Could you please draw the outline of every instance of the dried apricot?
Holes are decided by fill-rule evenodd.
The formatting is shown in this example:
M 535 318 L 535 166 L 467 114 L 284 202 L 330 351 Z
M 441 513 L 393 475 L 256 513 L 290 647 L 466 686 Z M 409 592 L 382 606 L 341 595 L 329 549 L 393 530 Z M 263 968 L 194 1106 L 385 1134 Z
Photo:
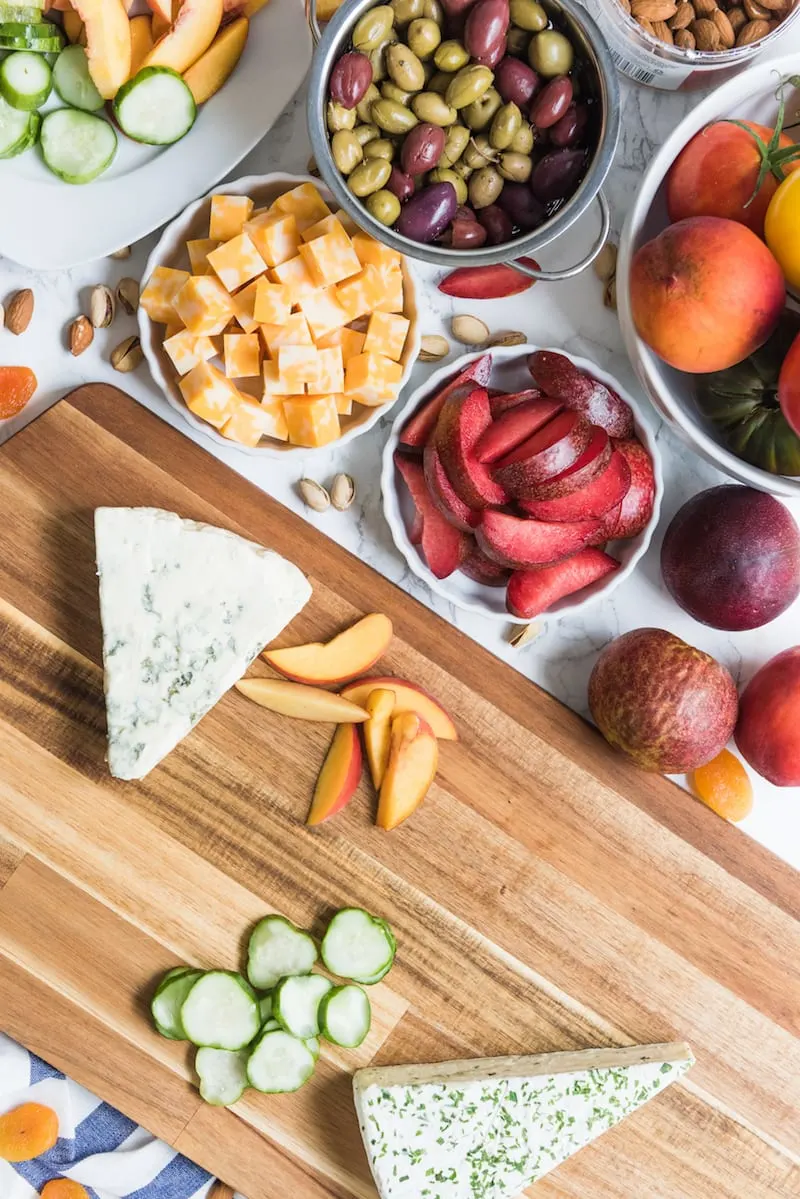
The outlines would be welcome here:
M 58 1139 L 58 1119 L 56 1113 L 51 1108 L 35 1103 L 26 1103 L 0 1116 L 0 1157 L 11 1162 L 20 1162 L 33 1159 L 53 1147 Z
M 30 368 L 22 366 L 0 366 L 0 419 L 6 419 L 15 415 L 23 409 L 35 393 L 37 386 L 37 377 Z
M 753 791 L 750 779 L 742 763 L 728 750 L 724 749 L 709 763 L 696 769 L 691 776 L 691 784 L 696 795 L 721 817 L 733 822 L 741 821 L 751 812 L 753 804 Z
M 75 1181 L 64 1178 L 50 1180 L 45 1185 L 40 1193 L 40 1199 L 89 1199 L 88 1193 L 84 1187 Z

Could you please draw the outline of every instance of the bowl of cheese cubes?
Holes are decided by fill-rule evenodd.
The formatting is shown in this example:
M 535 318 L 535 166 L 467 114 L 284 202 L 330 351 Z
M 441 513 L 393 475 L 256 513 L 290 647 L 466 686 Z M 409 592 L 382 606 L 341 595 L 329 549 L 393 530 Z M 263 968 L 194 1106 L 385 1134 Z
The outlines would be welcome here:
M 352 439 L 369 430 L 398 398 L 420 349 L 417 292 L 408 260 L 359 229 L 345 213 L 336 211 L 330 192 L 314 178 L 277 173 L 230 182 L 196 202 L 167 227 L 147 263 L 138 312 L 141 344 L 153 376 L 170 404 L 193 426 L 220 444 L 267 456 L 309 451 Z

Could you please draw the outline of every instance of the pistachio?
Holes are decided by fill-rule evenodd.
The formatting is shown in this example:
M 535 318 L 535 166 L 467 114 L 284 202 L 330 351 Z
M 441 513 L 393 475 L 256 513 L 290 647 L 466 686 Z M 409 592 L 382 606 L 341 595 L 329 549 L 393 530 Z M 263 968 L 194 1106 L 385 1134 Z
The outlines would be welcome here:
M 143 355 L 139 337 L 135 335 L 123 340 L 111 353 L 111 363 L 114 369 L 122 373 L 128 373 L 134 370 L 142 361 Z
M 69 346 L 71 354 L 76 357 L 82 354 L 92 342 L 94 335 L 93 324 L 82 314 L 71 323 L 69 331 Z
M 526 335 L 520 331 L 502 331 L 491 336 L 486 343 L 488 347 L 496 347 L 513 346 L 525 344 L 527 340 Z
M 91 325 L 95 328 L 105 328 L 112 323 L 115 313 L 115 300 L 114 293 L 107 286 L 100 284 L 92 289 L 89 306 Z
M 451 330 L 455 338 L 462 343 L 468 345 L 483 346 L 489 337 L 489 330 L 487 326 L 481 319 L 469 314 L 460 314 L 453 317 L 451 324 Z
M 337 511 L 345 511 L 351 506 L 355 498 L 356 492 L 355 480 L 349 474 L 339 473 L 333 479 L 330 492 L 330 502 Z
M 328 492 L 322 485 L 311 479 L 303 477 L 297 487 L 306 506 L 317 512 L 324 512 L 330 505 L 331 500 Z
M 613 275 L 607 282 L 605 287 L 603 300 L 605 307 L 615 311 L 617 307 L 617 298 L 616 275 Z
M 509 644 L 515 648 L 520 648 L 537 638 L 541 631 L 541 627 L 536 621 L 523 626 L 516 626 L 509 637 Z
M 439 361 L 448 355 L 450 351 L 450 345 L 446 337 L 439 335 L 426 335 L 421 338 L 418 360 L 422 362 L 432 362 Z
M 135 313 L 139 304 L 139 283 L 135 280 L 129 277 L 125 277 L 118 283 L 116 295 L 118 301 L 126 313 L 130 315 Z
M 609 240 L 603 247 L 594 261 L 593 268 L 597 277 L 604 283 L 611 279 L 616 273 L 618 250 L 616 244 Z
M 127 259 L 131 254 L 131 246 L 124 246 L 107 256 L 112 259 L 119 260 Z

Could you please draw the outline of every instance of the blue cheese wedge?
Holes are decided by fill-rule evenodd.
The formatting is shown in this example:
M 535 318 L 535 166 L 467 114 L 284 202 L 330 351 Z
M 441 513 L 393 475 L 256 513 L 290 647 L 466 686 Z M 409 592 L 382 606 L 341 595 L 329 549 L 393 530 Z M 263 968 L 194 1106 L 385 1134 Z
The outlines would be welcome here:
M 354 1076 L 354 1093 L 359 1122 L 372 1173 L 381 1199 L 510 1199 L 636 1110 L 687 1071 L 694 1061 L 687 1044 L 671 1044 L 453 1062 L 429 1065 L 361 1069 Z
M 99 579 L 108 734 L 108 761 L 111 774 L 120 779 L 141 779 L 170 752 L 235 683 L 266 644 L 273 640 L 307 603 L 312 588 L 297 567 L 275 553 L 224 530 L 180 518 L 176 514 L 152 508 L 98 508 L 95 514 L 96 555 Z

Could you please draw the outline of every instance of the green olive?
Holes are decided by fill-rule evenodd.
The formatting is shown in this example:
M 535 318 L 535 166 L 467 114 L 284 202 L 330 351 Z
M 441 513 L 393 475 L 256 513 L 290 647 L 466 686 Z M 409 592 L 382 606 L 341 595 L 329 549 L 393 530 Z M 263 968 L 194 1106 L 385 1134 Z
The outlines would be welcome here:
M 486 129 L 502 105 L 502 98 L 495 88 L 489 87 L 480 98 L 474 101 L 463 110 L 462 115 L 465 124 L 474 131 Z
M 347 183 L 353 194 L 361 198 L 365 197 L 383 188 L 390 176 L 392 167 L 390 162 L 382 158 L 374 158 L 363 162 L 355 168 L 348 178 Z
M 490 143 L 494 149 L 503 150 L 509 148 L 514 137 L 521 127 L 522 117 L 519 107 L 515 103 L 511 102 L 501 106 L 493 117 L 488 135 Z
M 393 9 L 395 17 L 395 24 L 398 26 L 404 26 L 423 15 L 423 0 L 392 0 L 391 6 Z
M 388 49 L 399 41 L 393 30 L 388 39 L 382 42 L 380 46 L 370 51 L 368 55 L 372 69 L 373 75 L 373 83 L 377 84 L 387 78 L 387 69 L 386 58 Z
M 445 15 L 444 10 L 439 0 L 423 0 L 423 8 L 422 17 L 433 20 L 441 27 L 445 24 Z
M 449 127 L 446 134 L 445 146 L 437 165 L 446 168 L 452 167 L 463 155 L 470 138 L 469 130 L 459 124 L 454 124 Z
M 425 84 L 425 72 L 421 61 L 409 47 L 401 43 L 390 45 L 386 52 L 386 70 L 392 81 L 399 87 L 409 92 L 417 92 L 422 90 Z
M 490 145 L 488 137 L 482 133 L 470 139 L 463 153 L 464 161 L 475 170 L 492 164 L 497 156 Z
M 331 139 L 331 150 L 334 161 L 339 171 L 344 175 L 348 175 L 362 162 L 364 155 L 363 148 L 352 130 L 338 130 Z
M 380 93 L 383 98 L 396 101 L 408 107 L 414 94 L 399 87 L 390 80 L 386 80 L 381 84 Z
M 390 191 L 386 189 L 381 189 L 368 195 L 365 201 L 365 207 L 376 220 L 387 226 L 393 225 L 400 215 L 401 205 L 399 199 Z
M 379 91 L 374 83 L 370 83 L 368 88 L 361 100 L 356 106 L 356 111 L 359 121 L 366 123 L 370 123 L 371 119 L 370 115 L 372 102 L 380 97 Z
M 361 17 L 354 27 L 351 38 L 353 46 L 357 51 L 368 52 L 378 48 L 388 37 L 392 29 L 395 15 L 393 8 L 389 5 L 380 5 L 369 10 Z
M 474 168 L 470 167 L 462 158 L 455 162 L 450 169 L 462 179 L 466 181 L 472 175 Z
M 537 0 L 511 0 L 510 7 L 510 16 L 512 24 L 524 30 L 532 32 L 538 32 L 547 28 L 548 18 L 545 10 Z
M 568 38 L 557 30 L 548 29 L 532 37 L 528 51 L 529 62 L 533 69 L 546 78 L 568 74 L 573 64 L 574 58 L 573 48 Z
M 526 154 L 530 153 L 534 144 L 534 134 L 532 126 L 526 121 L 522 121 L 519 129 L 510 143 L 509 149 L 515 152 Z
M 422 60 L 430 58 L 441 42 L 441 29 L 436 22 L 428 18 L 420 18 L 412 21 L 407 31 L 407 43 L 411 50 Z
M 523 58 L 527 57 L 528 46 L 530 41 L 530 36 L 529 32 L 513 25 L 509 29 L 507 35 L 506 50 L 508 55 Z
M 393 160 L 396 151 L 396 147 L 394 142 L 387 138 L 377 138 L 367 143 L 364 149 L 364 159 L 382 158 L 390 162 Z
M 474 172 L 469 181 L 468 189 L 469 199 L 472 207 L 477 209 L 489 206 L 496 201 L 503 189 L 504 181 L 498 170 L 493 166 L 486 166 Z
M 392 135 L 398 135 L 406 133 L 418 123 L 418 119 L 414 112 L 395 101 L 382 99 L 374 102 L 372 106 L 372 120 L 381 130 Z
M 411 104 L 412 110 L 419 119 L 425 122 L 443 127 L 447 127 L 455 122 L 457 115 L 456 110 L 448 104 L 443 96 L 431 91 L 425 91 L 413 97 Z
M 326 121 L 328 130 L 332 133 L 342 130 L 351 130 L 356 126 L 356 109 L 348 109 L 336 101 L 328 101 L 326 109 Z
M 425 86 L 427 87 L 429 80 L 436 74 L 438 74 L 435 64 L 432 58 L 422 60 L 425 77 Z
M 444 96 L 453 78 L 453 74 L 443 71 L 435 71 L 426 84 L 426 90 L 437 93 L 442 96 Z
M 427 180 L 430 184 L 448 182 L 454 187 L 456 193 L 457 203 L 460 205 L 466 204 L 468 192 L 466 181 L 457 174 L 451 168 L 437 168 L 428 173 Z
M 457 109 L 464 108 L 480 99 L 492 85 L 494 76 L 490 69 L 481 65 L 471 64 L 459 70 L 450 83 L 445 94 L 447 103 Z
M 357 124 L 354 130 L 354 135 L 362 147 L 369 143 L 372 140 L 380 138 L 380 130 L 372 123 Z
M 529 155 L 518 153 L 511 151 L 506 151 L 500 155 L 498 162 L 498 169 L 502 177 L 507 180 L 524 183 L 529 179 L 532 169 L 532 161 Z

